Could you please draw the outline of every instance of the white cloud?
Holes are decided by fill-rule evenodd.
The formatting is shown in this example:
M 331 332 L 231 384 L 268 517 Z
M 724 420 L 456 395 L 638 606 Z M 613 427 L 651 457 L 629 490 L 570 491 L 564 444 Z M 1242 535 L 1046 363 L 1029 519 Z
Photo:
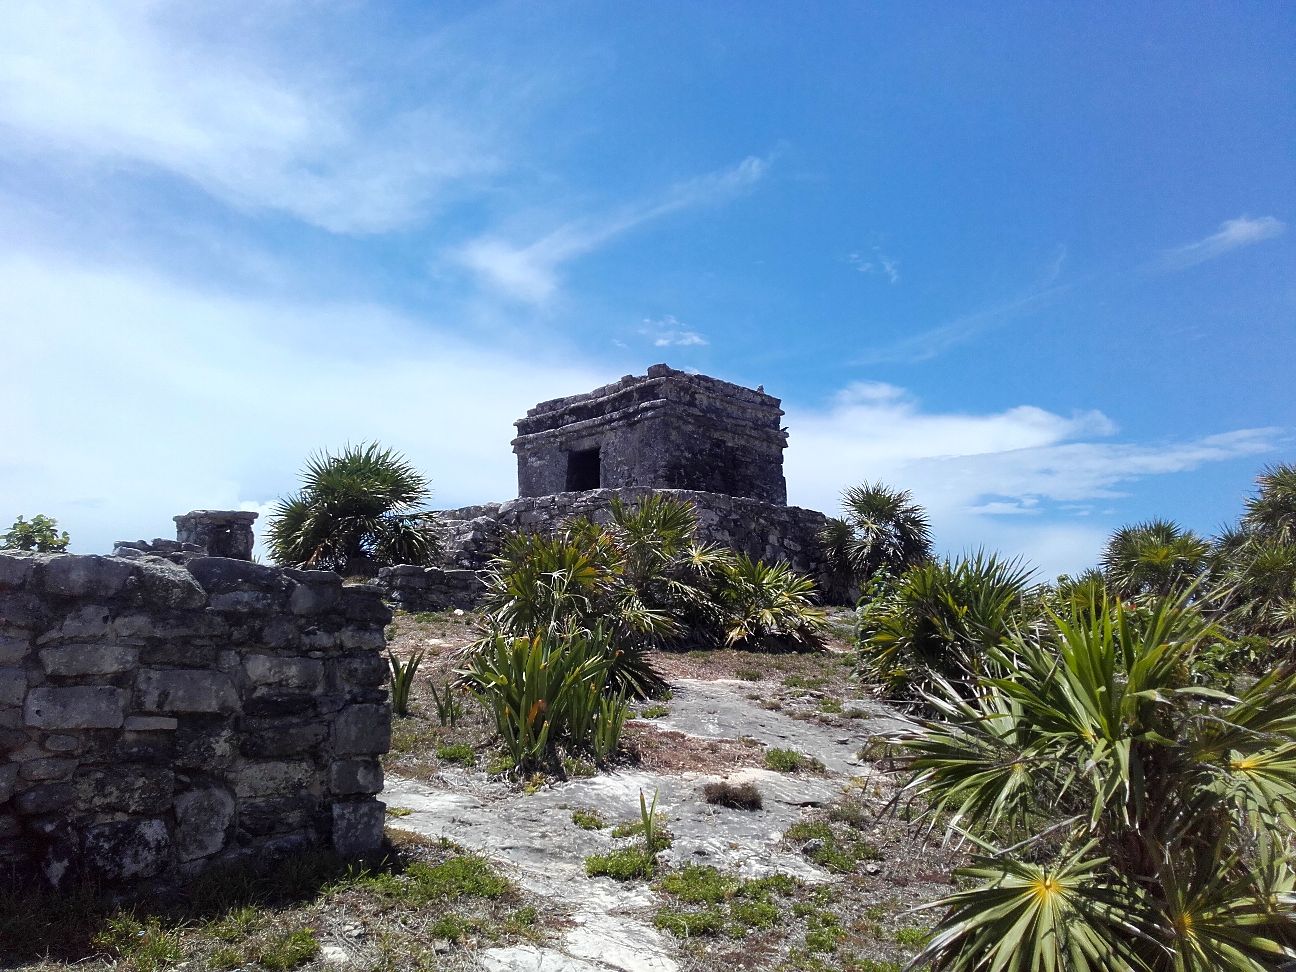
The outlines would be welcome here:
M 671 314 L 659 319 L 645 319 L 639 332 L 650 339 L 655 347 L 688 347 L 705 346 L 709 343 L 705 337 L 696 331 L 688 328 Z
M 883 253 L 879 247 L 874 246 L 870 255 L 866 256 L 856 252 L 849 254 L 848 261 L 858 272 L 868 275 L 881 275 L 886 277 L 892 285 L 896 284 L 900 281 L 899 262 Z
M 511 423 L 536 402 L 591 388 L 606 380 L 606 372 L 519 347 L 507 350 L 467 347 L 448 329 L 435 329 L 374 306 L 271 302 L 208 294 L 150 276 L 12 256 L 0 258 L 0 321 L 4 321 L 6 361 L 20 362 L 0 385 L 0 408 L 6 416 L 6 433 L 0 440 L 0 513 L 52 514 L 71 534 L 77 551 L 106 551 L 115 539 L 174 535 L 171 515 L 196 508 L 259 508 L 295 488 L 300 465 L 313 451 L 374 438 L 401 450 L 432 477 L 436 504 L 451 506 L 512 497 L 516 490 Z
M 976 414 L 929 411 L 903 389 L 880 383 L 860 383 L 841 390 L 825 410 L 787 407 L 791 436 L 786 461 L 789 490 L 793 503 L 832 512 L 837 510 L 842 487 L 875 478 L 909 490 L 930 512 L 941 546 L 954 552 L 982 545 L 1025 555 L 1048 576 L 1092 563 L 1112 522 L 1076 523 L 1094 502 L 1120 497 L 1131 484 L 1148 477 L 1190 471 L 1204 464 L 1270 452 L 1280 439 L 1279 429 L 1249 429 L 1166 443 L 1133 443 L 1112 440 L 1117 428 L 1102 412 L 1086 411 L 1064 416 L 1030 405 L 994 413 Z
M 7 153 L 85 161 L 105 169 L 159 170 L 179 176 L 229 204 L 249 210 L 278 210 L 333 231 L 369 233 L 412 223 L 455 185 L 489 171 L 499 163 L 484 126 L 460 91 L 404 107 L 385 103 L 332 71 L 342 70 L 336 63 L 286 65 L 273 56 L 257 57 L 254 12 L 241 10 L 232 42 L 222 46 L 199 26 L 181 21 L 194 8 L 143 2 L 18 2 L 0 5 L 0 131 L 8 142 Z M 429 61 L 423 65 L 424 79 L 458 67 Z
M 1218 257 L 1235 249 L 1255 244 L 1282 234 L 1286 228 L 1283 222 L 1272 216 L 1267 216 L 1254 219 L 1244 216 L 1223 222 L 1218 231 L 1200 240 L 1164 252 L 1158 265 L 1160 269 L 1173 270 L 1185 269 Z
M 519 243 L 491 234 L 471 241 L 449 252 L 450 258 L 470 270 L 482 284 L 513 299 L 529 303 L 544 303 L 558 290 L 560 268 L 573 259 L 593 251 L 640 226 L 679 211 L 700 206 L 723 204 L 751 188 L 763 178 L 770 164 L 765 160 L 750 156 L 735 166 L 679 183 L 656 198 L 623 207 L 604 214 L 567 221 L 554 230 L 529 243 Z

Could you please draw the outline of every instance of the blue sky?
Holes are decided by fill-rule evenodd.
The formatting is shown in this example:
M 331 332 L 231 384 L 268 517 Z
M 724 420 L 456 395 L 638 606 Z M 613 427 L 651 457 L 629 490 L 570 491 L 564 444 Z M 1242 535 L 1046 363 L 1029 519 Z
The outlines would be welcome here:
M 514 496 L 511 422 L 535 401 L 584 390 L 661 361 L 756 386 L 783 398 L 791 434 L 786 466 L 792 502 L 831 511 L 842 487 L 872 478 L 908 488 L 930 509 L 940 546 L 954 552 L 982 545 L 1026 557 L 1047 575 L 1093 563 L 1106 533 L 1122 523 L 1163 514 L 1207 533 L 1235 514 L 1263 464 L 1292 460 L 1296 305 L 1296 7 L 1286 4 L 651 4 L 13 3 L 0 6 L 0 320 L 6 369 L 0 388 L 0 516 L 54 514 L 82 551 L 105 551 L 114 539 L 171 535 L 171 515 L 200 507 L 267 508 L 313 451 L 373 437 L 403 450 L 433 477 L 439 503 L 456 505 Z

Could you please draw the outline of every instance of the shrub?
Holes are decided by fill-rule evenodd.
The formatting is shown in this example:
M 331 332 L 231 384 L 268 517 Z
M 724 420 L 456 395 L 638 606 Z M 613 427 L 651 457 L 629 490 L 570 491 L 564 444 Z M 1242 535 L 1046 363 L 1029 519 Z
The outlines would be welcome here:
M 812 580 L 794 572 L 784 563 L 766 564 L 739 552 L 723 569 L 718 586 L 718 600 L 723 612 L 724 640 L 726 646 L 753 649 L 776 647 L 819 647 L 826 620 L 822 610 L 814 606 L 815 590 Z
M 1012 631 L 1032 620 L 1029 571 L 1017 561 L 1007 561 L 979 552 L 971 557 L 924 564 L 905 573 L 891 588 L 879 592 L 873 601 L 862 601 L 856 615 L 861 675 L 895 698 L 916 699 L 939 678 L 957 684 L 982 670 L 987 650 L 1006 641 Z
M 821 773 L 825 771 L 824 764 L 818 759 L 790 749 L 772 748 L 766 751 L 764 758 L 765 765 L 769 768 L 780 772 L 795 773 L 803 771 Z
M 726 781 L 716 781 L 705 784 L 703 791 L 705 802 L 734 809 L 753 811 L 762 809 L 763 799 L 759 790 L 753 783 L 732 784 Z
M 425 655 L 424 651 L 416 651 L 403 663 L 389 650 L 388 655 L 392 710 L 395 715 L 403 717 L 407 716 L 409 699 L 414 679 Z
M 1154 520 L 1120 528 L 1108 540 L 1102 556 L 1102 566 L 1106 580 L 1116 594 L 1126 600 L 1147 596 L 1162 597 L 1186 591 L 1207 566 L 1210 547 L 1205 540 L 1167 520 Z
M 427 525 L 430 514 L 425 506 L 430 494 L 428 480 L 397 452 L 372 443 L 345 447 L 337 457 L 323 452 L 310 458 L 302 475 L 302 487 L 299 493 L 277 501 L 265 539 L 272 559 L 282 566 L 335 570 L 344 574 L 371 574 L 377 566 L 396 564 L 428 564 L 436 558 L 439 546 Z
M 1238 697 L 1189 685 L 1194 653 L 1215 636 L 1210 623 L 1182 596 L 1151 599 L 1146 621 L 1104 601 L 1097 611 L 1050 619 L 1051 632 L 1017 632 L 1005 646 L 989 648 L 990 663 L 967 693 L 938 678 L 925 699 L 937 715 L 900 740 L 913 757 L 914 775 L 907 788 L 933 817 L 948 815 L 983 848 L 960 876 L 974 885 L 929 906 L 943 913 L 928 947 L 913 961 L 951 970 L 1063 968 L 1084 972 L 1116 968 L 1166 972 L 1237 972 L 1275 968 L 1296 956 L 1296 880 L 1289 839 L 1296 808 L 1296 669 L 1274 669 Z M 1017 841 L 1001 851 L 995 842 Z
M 913 501 L 909 491 L 893 489 L 879 482 L 860 485 L 846 490 L 842 498 L 842 518 L 832 520 L 818 537 L 840 593 L 847 594 L 858 590 L 878 575 L 897 575 L 930 559 L 932 546 L 930 525 L 925 511 Z
M 42 552 L 63 552 L 71 542 L 68 534 L 65 530 L 60 534 L 57 529 L 57 521 L 42 514 L 36 514 L 31 521 L 26 521 L 22 515 L 18 516 L 12 526 L 0 539 L 0 549 Z

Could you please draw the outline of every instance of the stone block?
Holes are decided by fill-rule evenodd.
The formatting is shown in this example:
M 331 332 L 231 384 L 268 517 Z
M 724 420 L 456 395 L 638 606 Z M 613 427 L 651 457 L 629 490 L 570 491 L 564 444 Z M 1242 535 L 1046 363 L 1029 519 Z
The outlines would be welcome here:
M 165 822 L 160 819 L 145 819 L 97 824 L 86 829 L 84 847 L 85 863 L 92 872 L 107 880 L 121 880 L 147 877 L 158 873 L 168 861 L 171 847 L 171 839 Z
M 125 720 L 124 729 L 128 731 L 147 732 L 176 730 L 179 721 L 175 717 L 155 716 L 128 716 Z
M 317 772 L 313 764 L 305 761 L 272 760 L 247 762 L 238 767 L 235 777 L 235 794 L 240 799 L 274 796 L 295 793 L 312 788 Z
M 250 654 L 244 657 L 244 668 L 250 683 L 259 686 L 267 686 L 309 692 L 318 691 L 323 685 L 324 663 L 316 659 L 260 654 Z
M 389 669 L 387 660 L 376 654 L 367 654 L 340 658 L 333 663 L 334 675 L 337 684 L 343 686 L 356 685 L 369 687 L 382 685 L 387 682 Z
M 150 558 L 139 563 L 142 590 L 147 604 L 169 610 L 201 608 L 207 601 L 206 591 L 190 571 L 166 560 Z
M 283 725 L 283 719 L 270 718 L 265 720 L 248 720 L 241 724 L 241 741 L 238 750 L 248 758 L 261 759 L 290 756 L 303 757 L 314 757 L 329 734 L 327 725 L 317 720 L 295 725 Z
M 374 585 L 356 585 L 343 588 L 341 592 L 343 613 L 348 620 L 364 622 L 375 625 L 382 626 L 389 624 L 392 618 L 392 612 L 382 599 L 382 589 Z
M 292 794 L 273 798 L 243 801 L 239 804 L 237 823 L 240 841 L 248 836 L 255 837 L 301 830 L 309 826 L 318 809 L 316 800 L 308 795 Z
M 47 593 L 57 596 L 72 598 L 95 597 L 112 598 L 131 593 L 139 583 L 135 580 L 136 568 L 131 562 L 122 559 L 96 555 L 61 554 L 50 558 L 44 569 L 44 586 Z
M 331 791 L 338 795 L 372 794 L 380 792 L 383 787 L 383 773 L 380 763 L 375 759 L 348 759 L 335 761 L 331 764 L 329 778 Z
M 105 606 L 92 604 L 82 606 L 65 614 L 61 624 L 52 630 L 48 631 L 37 639 L 37 644 L 47 644 L 64 640 L 85 639 L 95 639 L 108 635 L 110 610 Z
M 339 755 L 384 754 L 390 747 L 391 721 L 390 707 L 378 704 L 350 705 L 339 712 L 334 725 L 333 739 L 335 752 Z
M 8 802 L 13 796 L 19 770 L 18 765 L 11 763 L 0 763 L 0 805 Z
M 23 588 L 31 577 L 38 561 L 33 555 L 14 552 L 0 552 L 0 590 L 14 590 Z
M 21 668 L 0 668 L 0 707 L 21 706 L 27 692 L 28 680 L 26 671 Z
M 69 643 L 46 647 L 40 651 L 40 661 L 47 675 L 57 676 L 96 675 L 111 674 L 129 670 L 138 663 L 139 649 L 133 646 L 108 644 L 90 642 L 86 643 Z
M 22 827 L 18 818 L 7 814 L 0 814 L 0 839 L 13 839 L 19 837 L 22 832 Z
M 22 763 L 20 774 L 23 779 L 33 781 L 60 780 L 68 777 L 77 767 L 80 763 L 76 758 L 56 757 L 29 760 Z
M 286 594 L 290 582 L 278 569 L 238 559 L 218 557 L 197 557 L 188 561 L 185 567 L 209 595 L 246 590 L 253 590 Z
M 45 750 L 59 754 L 74 753 L 80 751 L 82 744 L 78 737 L 70 735 L 53 734 L 44 736 L 42 743 Z
M 238 757 L 236 734 L 229 728 L 220 724 L 221 720 L 208 717 L 189 717 L 182 720 L 175 734 L 173 764 L 176 768 L 192 769 L 210 772 L 226 768 Z
M 250 591 L 229 591 L 210 595 L 208 606 L 210 610 L 225 612 L 272 612 L 278 605 L 278 597 L 272 592 Z
M 39 784 L 13 797 L 13 804 L 21 815 L 47 814 L 60 810 L 72 804 L 76 797 L 76 790 L 72 783 L 60 781 Z
M 385 810 L 385 804 L 376 800 L 335 803 L 332 808 L 332 840 L 335 851 L 345 857 L 361 856 L 375 852 L 382 844 Z
M 169 768 L 126 764 L 107 768 L 82 770 L 75 779 L 79 805 L 99 811 L 154 815 L 166 812 L 172 804 L 175 785 L 175 775 Z
M 293 591 L 289 601 L 289 608 L 294 614 L 306 616 L 324 613 L 335 610 L 341 601 L 342 592 L 340 584 L 330 585 L 299 583 Z
M 233 710 L 237 705 L 238 698 L 229 677 L 221 673 L 202 670 L 166 669 L 145 669 L 140 671 L 136 681 L 136 697 L 139 708 L 147 712 L 214 713 Z
M 45 605 L 39 598 L 32 594 L 22 592 L 0 593 L 0 617 L 8 629 L 20 628 L 29 629 L 43 626 L 47 616 Z
M 236 806 L 234 796 L 225 788 L 215 785 L 204 785 L 181 793 L 174 799 L 175 815 L 177 823 L 174 840 L 176 859 L 182 862 L 189 861 L 219 852 L 225 845 L 229 828 L 234 816 Z
M 124 690 L 108 686 L 35 687 L 28 693 L 24 707 L 24 720 L 27 725 L 47 729 L 68 729 L 119 728 L 123 725 L 126 694 Z
M 0 666 L 9 666 L 20 664 L 31 649 L 31 643 L 29 639 L 21 636 L 0 634 Z

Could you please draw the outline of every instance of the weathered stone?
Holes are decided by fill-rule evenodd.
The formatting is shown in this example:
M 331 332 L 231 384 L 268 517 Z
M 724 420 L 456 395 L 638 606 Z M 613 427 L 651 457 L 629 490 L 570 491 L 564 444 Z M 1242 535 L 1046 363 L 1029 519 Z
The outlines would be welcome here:
M 2 551 L 0 555 L 0 590 L 15 590 L 24 587 L 33 573 L 38 562 L 37 558 L 29 554 L 11 551 Z
M 357 585 L 342 588 L 342 607 L 348 620 L 384 626 L 392 620 L 392 612 L 382 599 L 382 589 L 376 585 Z
M 36 781 L 51 780 L 57 780 L 65 778 L 78 766 L 78 760 L 74 758 L 49 757 L 41 759 L 34 759 L 22 763 L 20 775 L 23 779 Z
M 109 609 L 101 605 L 91 604 L 78 607 L 66 613 L 60 625 L 37 638 L 37 644 L 46 644 L 63 640 L 97 638 L 106 635 L 109 629 Z
M 279 795 L 298 792 L 308 788 L 315 773 L 312 763 L 300 761 L 271 760 L 245 763 L 238 767 L 235 779 L 235 794 L 241 799 Z
M 10 666 L 22 662 L 31 648 L 31 643 L 29 639 L 12 635 L 0 634 L 0 666 Z
M 385 684 L 388 678 L 388 663 L 384 658 L 373 654 L 368 654 L 337 659 L 332 664 L 336 683 L 342 686 L 354 685 L 361 686 L 375 686 Z
M 289 601 L 289 609 L 296 615 L 315 615 L 334 610 L 340 600 L 342 591 L 340 583 L 327 585 L 299 583 L 293 591 Z
M 18 765 L 13 763 L 0 763 L 0 804 L 4 804 L 12 798 L 19 771 Z
M 112 598 L 127 593 L 135 577 L 136 569 L 133 564 L 120 559 L 97 555 L 60 554 L 50 558 L 44 567 L 44 587 L 49 593 L 64 597 L 97 597 Z
M 250 654 L 244 657 L 244 668 L 249 681 L 255 686 L 269 686 L 310 692 L 319 690 L 323 684 L 324 669 L 323 662 L 314 659 L 260 654 Z
M 296 793 L 265 799 L 244 800 L 240 802 L 237 823 L 241 840 L 246 836 L 257 837 L 302 829 L 310 826 L 317 807 L 316 799 L 308 795 Z
M 71 753 L 79 751 L 82 745 L 80 740 L 76 736 L 55 734 L 45 736 L 42 742 L 44 748 L 50 752 L 61 753 Z
M 92 643 L 70 643 L 43 648 L 40 652 L 41 664 L 47 674 L 57 676 L 91 675 L 110 674 L 129 670 L 137 664 L 139 649 L 133 646 Z
M 142 669 L 137 677 L 136 690 L 139 708 L 148 712 L 211 713 L 231 710 L 237 706 L 237 695 L 228 675 L 204 670 L 178 670 Z
M 225 788 L 214 785 L 206 785 L 185 791 L 175 798 L 175 814 L 177 822 L 174 843 L 176 856 L 179 861 L 189 861 L 216 853 L 224 846 L 236 806 L 234 796 Z
M 203 717 L 187 717 L 181 721 L 174 738 L 174 765 L 179 768 L 194 769 L 207 771 L 222 770 L 231 764 L 237 756 L 237 743 L 235 733 L 220 720 Z
M 234 591 L 212 594 L 209 599 L 209 608 L 214 611 L 231 612 L 269 612 L 276 609 L 279 599 L 274 593 L 248 590 L 246 591 Z
M 21 668 L 0 668 L 0 707 L 7 706 L 18 706 L 22 704 L 28 688 L 28 680 L 26 671 Z
M 82 770 L 75 780 L 79 804 L 100 811 L 112 811 L 135 814 L 155 814 L 164 812 L 170 807 L 175 784 L 174 774 L 170 769 L 137 765 L 117 765 L 110 768 Z
M 209 556 L 191 559 L 185 566 L 208 594 L 215 594 L 246 590 L 255 590 L 286 593 L 291 583 L 282 573 L 274 568 L 236 559 Z
M 240 752 L 249 758 L 262 759 L 287 756 L 310 757 L 317 755 L 320 744 L 327 740 L 328 730 L 326 725 L 316 720 L 296 725 L 282 725 L 283 719 L 254 720 L 254 725 L 244 725 Z
M 119 728 L 123 725 L 126 694 L 122 689 L 106 686 L 35 687 L 28 693 L 24 707 L 24 719 L 27 725 L 47 729 L 72 729 Z
M 335 803 L 332 808 L 334 851 L 345 857 L 362 856 L 376 851 L 381 845 L 383 834 L 385 804 L 375 799 L 355 802 Z
M 18 818 L 7 814 L 0 814 L 0 839 L 11 839 L 20 836 L 22 832 L 22 828 Z
M 76 796 L 76 788 L 70 782 L 53 782 L 40 784 L 13 797 L 13 802 L 19 813 L 25 815 L 46 814 L 62 809 L 72 803 Z
M 206 603 L 207 593 L 191 573 L 183 567 L 161 559 L 149 558 L 138 563 L 145 599 L 150 605 L 170 609 L 194 609 L 202 607 Z
M 128 731 L 139 731 L 143 732 L 176 730 L 179 720 L 173 717 L 155 716 L 127 716 L 123 728 Z
M 333 735 L 335 752 L 340 755 L 377 754 L 386 752 L 390 745 L 391 719 L 389 707 L 375 704 L 349 705 L 339 713 L 335 722 Z
M 177 542 L 184 544 L 190 544 L 203 548 L 211 557 L 230 558 L 250 561 L 254 545 L 253 523 L 259 514 L 251 511 L 225 511 L 198 510 L 174 517 L 177 528 Z
M 146 877 L 158 873 L 166 863 L 170 850 L 170 837 L 165 822 L 159 818 L 98 824 L 86 829 L 84 852 L 86 864 L 93 872 L 108 880 L 119 880 Z
M 377 759 L 351 759 L 334 761 L 330 768 L 330 789 L 337 795 L 371 794 L 381 791 L 383 784 L 383 774 L 381 766 Z
M 0 617 L 8 629 L 22 628 L 30 629 L 42 626 L 47 616 L 43 603 L 36 595 L 22 592 L 0 592 Z

